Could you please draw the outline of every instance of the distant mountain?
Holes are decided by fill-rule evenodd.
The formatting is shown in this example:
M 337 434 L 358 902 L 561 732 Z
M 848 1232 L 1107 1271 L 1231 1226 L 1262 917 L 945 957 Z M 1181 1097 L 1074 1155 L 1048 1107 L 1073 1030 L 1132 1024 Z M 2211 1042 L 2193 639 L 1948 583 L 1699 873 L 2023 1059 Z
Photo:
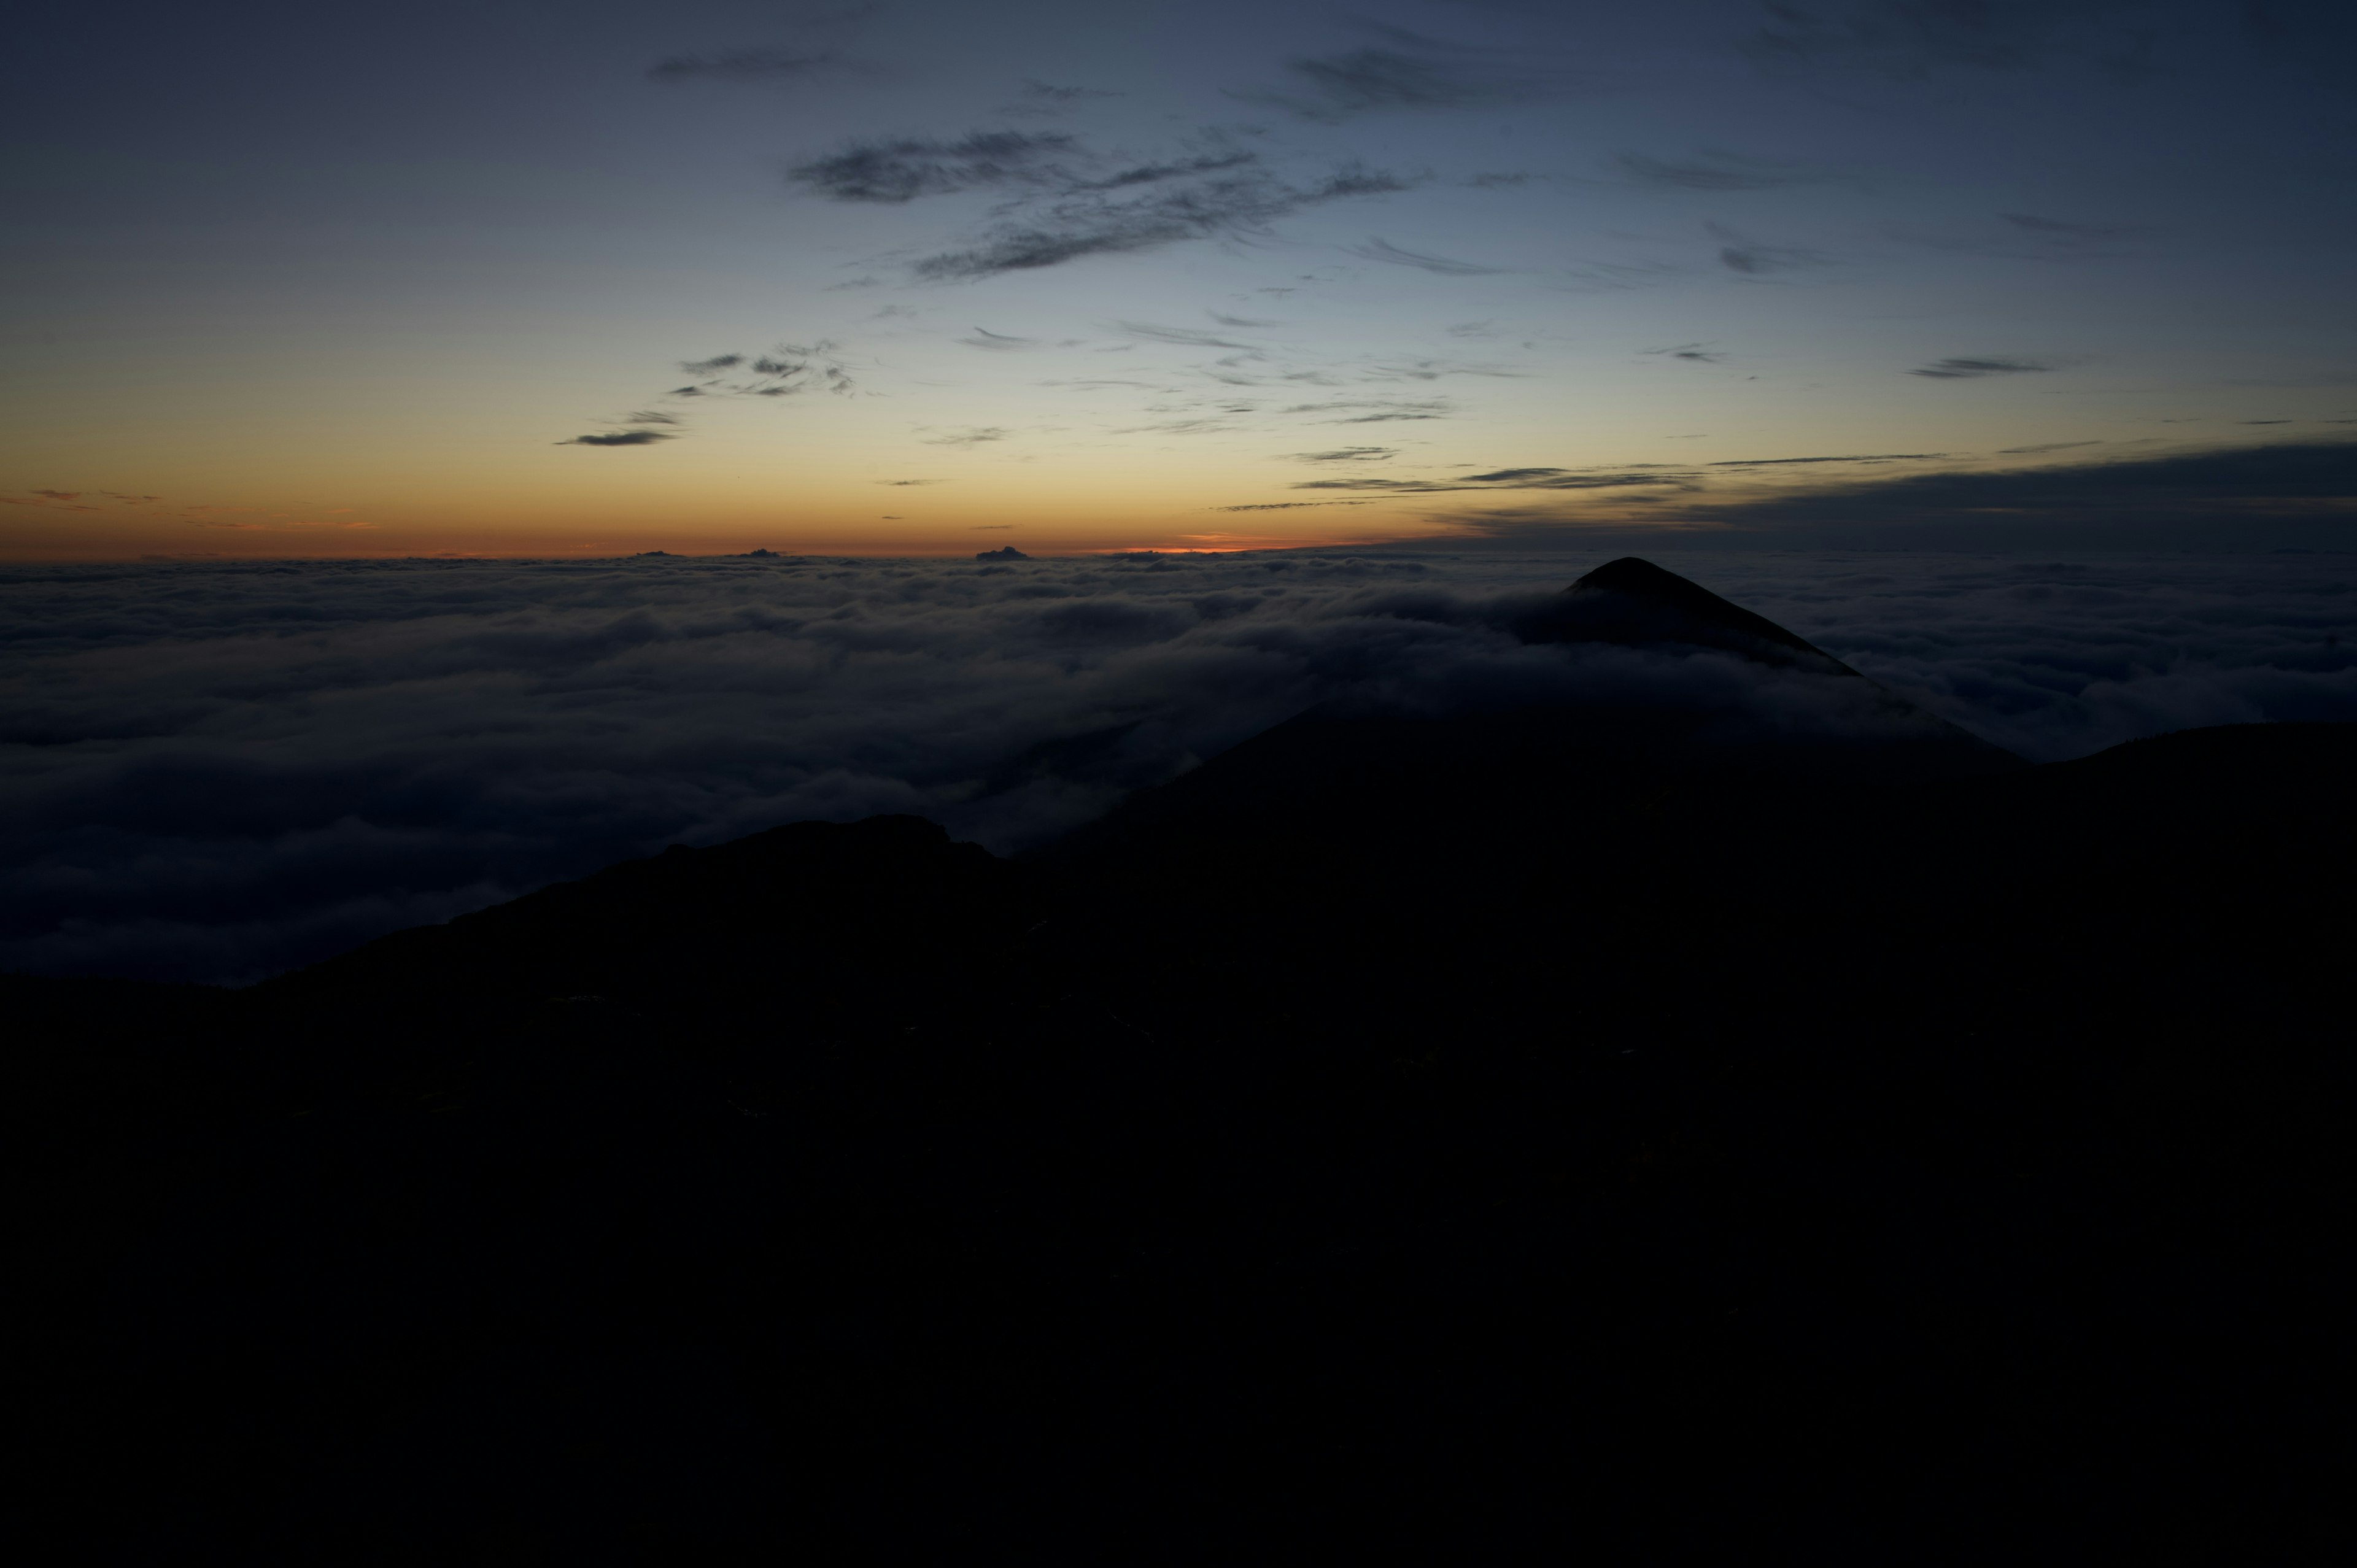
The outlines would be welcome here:
M 1520 628 L 1524 640 L 1534 642 L 1605 641 L 1628 645 L 1674 645 L 1723 649 L 1763 663 L 1806 668 L 1818 672 L 1856 677 L 1858 673 L 1787 629 L 1677 575 L 1637 557 L 1623 557 L 1597 568 L 1576 581 L 1555 604 Z
M 1819 701 L 1770 704 L 1740 684 L 1620 680 L 1612 694 L 1541 701 L 1506 699 L 1438 714 L 1329 703 L 1261 734 L 1169 784 L 1141 792 L 1051 853 L 1070 858 L 1095 854 L 1118 842 L 1157 844 L 1209 835 L 1386 832 L 1418 835 L 1467 824 L 1552 823 L 1635 793 L 1689 788 L 1717 792 L 1984 777 L 2024 768 L 2022 759 L 1916 707 L 1781 627 L 1652 564 L 1631 556 L 1596 569 L 1512 629 L 1526 644 L 1633 646 L 1670 656 L 1730 655 L 1803 684 L 1824 681 Z
M 626 864 L 242 991 L 1 980 L 22 1294 L 11 1402 L 39 1433 L 18 1474 L 81 1556 L 122 1561 L 1199 1563 L 1244 1553 L 1302 1560 L 2337 1561 L 2352 1223 L 2347 990 L 2357 725 L 2194 730 L 2035 768 L 1930 721 L 1789 632 L 1640 561 L 1593 572 L 1520 632 L 1748 672 L 1832 726 L 1785 733 L 1740 706 L 1538 703 L 1442 717 L 1357 711 L 1304 714 L 1130 805 L 1060 853 L 1006 861 L 910 817 L 803 824 Z

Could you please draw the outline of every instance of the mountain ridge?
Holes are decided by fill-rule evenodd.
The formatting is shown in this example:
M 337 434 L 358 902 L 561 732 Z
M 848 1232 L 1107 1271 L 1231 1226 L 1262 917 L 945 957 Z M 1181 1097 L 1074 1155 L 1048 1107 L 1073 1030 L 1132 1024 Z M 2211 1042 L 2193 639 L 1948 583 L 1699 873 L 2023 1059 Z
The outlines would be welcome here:
M 15 1388 L 48 1438 L 27 1474 L 104 1559 L 552 1561 L 1200 1562 L 1247 1538 L 1279 1552 L 1513 1560 L 1534 1551 L 1982 1561 L 1999 1555 L 2328 1561 L 2352 1188 L 2343 997 L 2357 725 L 2250 725 L 2179 732 L 2040 767 L 1939 744 L 1879 772 L 1737 733 L 1727 765 L 1706 719 L 1566 742 L 1567 708 L 1315 719 L 1237 748 L 1063 853 L 1005 859 L 913 817 L 790 824 L 707 849 L 677 847 L 240 991 L 0 980 L 19 1038 L 5 1102 L 39 1180 L 23 1190 L 33 1330 Z M 1617 569 L 1578 623 L 1869 698 L 1868 683 L 1716 610 L 1641 604 L 1650 576 Z
M 2021 758 L 1927 713 L 1781 627 L 1652 564 L 1630 556 L 1596 568 L 1511 628 L 1530 646 L 1622 646 L 1703 658 L 1727 655 L 1802 684 L 1822 680 L 1839 707 L 1813 728 L 1760 714 L 1741 688 L 1665 706 L 1641 685 L 1616 699 L 1525 699 L 1483 712 L 1432 714 L 1328 702 L 1264 731 L 1165 785 L 1137 792 L 1042 854 L 1076 859 L 1131 840 L 1265 831 L 1273 819 L 1335 818 L 1359 832 L 1378 820 L 1398 823 L 1419 812 L 1458 819 L 1502 813 L 1521 822 L 1578 807 L 1606 809 L 1618 796 L 1684 787 L 1717 790 L 1899 783 L 1987 775 L 2029 766 Z

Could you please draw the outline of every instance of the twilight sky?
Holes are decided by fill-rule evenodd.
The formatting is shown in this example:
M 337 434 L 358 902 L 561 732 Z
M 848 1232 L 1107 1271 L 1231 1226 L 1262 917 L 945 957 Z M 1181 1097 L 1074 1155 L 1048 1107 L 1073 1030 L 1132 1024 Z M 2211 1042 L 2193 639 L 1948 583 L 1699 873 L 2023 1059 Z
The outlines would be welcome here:
M 2357 387 L 2348 272 L 2357 209 L 2347 8 L 2290 0 L 1678 0 L 1644 7 L 1513 0 L 1355 5 L 897 1 L 834 9 L 739 2 L 148 6 L 51 5 L 11 38 L 0 555 L 19 559 L 814 551 L 865 554 L 1399 543 L 1534 545 L 1655 531 L 1756 543 L 2346 544 L 2357 475 Z

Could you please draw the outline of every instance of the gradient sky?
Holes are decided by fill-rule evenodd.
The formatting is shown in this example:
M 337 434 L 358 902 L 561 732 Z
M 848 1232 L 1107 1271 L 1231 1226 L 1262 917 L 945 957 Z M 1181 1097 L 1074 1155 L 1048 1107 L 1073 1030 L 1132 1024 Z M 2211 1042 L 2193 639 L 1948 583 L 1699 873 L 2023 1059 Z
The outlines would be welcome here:
M 2345 8 L 2319 4 L 1687 0 L 1645 7 L 1530 3 L 887 4 L 835 9 L 733 3 L 133 6 L 52 5 L 12 38 L 0 554 L 19 558 L 747 551 L 881 553 L 1220 548 L 1673 530 L 1938 495 L 1953 515 L 2004 515 L 2022 492 L 2104 496 L 2118 518 L 2198 474 L 2236 511 L 2347 516 L 2357 414 L 2349 274 L 2357 166 Z

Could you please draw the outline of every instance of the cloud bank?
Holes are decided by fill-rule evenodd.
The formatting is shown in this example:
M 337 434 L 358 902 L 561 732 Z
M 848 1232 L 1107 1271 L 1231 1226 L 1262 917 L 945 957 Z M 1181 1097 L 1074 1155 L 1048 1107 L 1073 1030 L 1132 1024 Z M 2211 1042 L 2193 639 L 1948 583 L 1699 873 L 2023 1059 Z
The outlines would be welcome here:
M 2314 542 L 2349 544 L 2357 515 L 2357 443 L 2317 442 L 2201 451 L 1999 470 L 1916 473 L 1815 489 L 1719 507 L 1693 508 L 1693 514 L 1754 529 L 1874 530 L 1891 542 L 1930 530 L 1980 530 L 1993 542 L 2030 542 L 2037 533 L 2083 546 L 2106 532 L 2151 544 L 2179 542 L 2169 534 L 2223 536 L 2238 532 L 2248 544 L 2287 542 L 2305 527 L 2319 533 Z M 1929 459 L 1936 453 L 1838 461 Z
M 2028 467 L 1957 468 L 1809 481 L 1814 466 L 1951 462 L 1961 454 L 1915 453 L 1720 460 L 1682 472 L 1666 468 L 1626 475 L 1626 482 L 1680 485 L 1646 510 L 1646 529 L 1673 523 L 1695 531 L 1684 542 L 1728 548 L 2022 549 L 2047 551 L 2196 549 L 2236 552 L 2357 550 L 2357 442 L 2322 441 L 2110 456 Z M 1595 543 L 1631 526 L 1623 519 L 1535 502 L 1432 515 L 1436 523 L 1523 547 L 1554 539 Z M 1418 484 L 1423 489 L 1556 488 L 1545 478 L 1566 471 L 1531 467 Z M 1778 475 L 1797 481 L 1776 490 L 1714 499 L 1712 481 Z M 2001 456 L 2039 455 L 2104 443 L 2057 442 L 2008 449 Z M 1569 489 L 1597 476 L 1571 470 Z M 1623 532 L 1636 548 L 1648 534 Z
M 1523 647 L 1513 620 L 1603 555 L 1271 554 L 970 563 L 652 558 L 629 562 L 285 564 L 13 569 L 1 577 L 0 968 L 244 981 L 322 957 L 387 930 L 458 914 L 673 842 L 712 843 L 787 821 L 913 811 L 1003 851 L 1040 842 L 1319 700 L 1357 695 L 1438 706 L 1609 689 L 1659 702 L 1706 692 L 1806 717 L 1810 700 L 1735 667 L 1632 651 Z M 2357 561 L 2116 557 L 2098 564 L 1923 556 L 1668 555 L 1666 560 L 1953 720 L 2031 757 L 2059 758 L 2170 727 L 2263 719 L 2357 719 L 2357 640 L 2348 638 Z

